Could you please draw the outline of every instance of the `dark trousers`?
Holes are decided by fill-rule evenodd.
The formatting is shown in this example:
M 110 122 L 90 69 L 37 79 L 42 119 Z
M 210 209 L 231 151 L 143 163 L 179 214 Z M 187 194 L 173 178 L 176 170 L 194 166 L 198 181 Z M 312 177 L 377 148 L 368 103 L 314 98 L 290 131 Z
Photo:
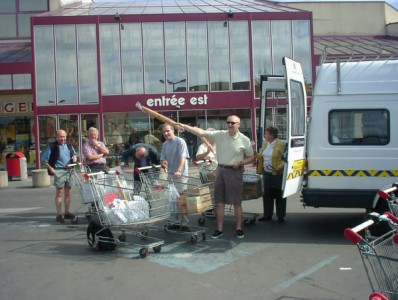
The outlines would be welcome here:
M 263 177 L 264 188 L 263 199 L 264 217 L 272 217 L 274 210 L 274 204 L 276 208 L 276 216 L 279 218 L 283 218 L 286 216 L 287 198 L 282 198 L 282 192 L 281 188 L 282 182 L 282 175 L 273 175 L 270 173 L 264 172 Z

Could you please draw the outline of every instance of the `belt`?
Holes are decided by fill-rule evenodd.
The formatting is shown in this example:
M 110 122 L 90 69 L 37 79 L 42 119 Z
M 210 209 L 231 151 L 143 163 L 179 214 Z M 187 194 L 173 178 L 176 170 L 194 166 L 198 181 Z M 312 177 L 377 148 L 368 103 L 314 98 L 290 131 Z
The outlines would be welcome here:
M 227 169 L 233 169 L 235 168 L 231 165 L 218 164 L 218 168 L 219 167 Z

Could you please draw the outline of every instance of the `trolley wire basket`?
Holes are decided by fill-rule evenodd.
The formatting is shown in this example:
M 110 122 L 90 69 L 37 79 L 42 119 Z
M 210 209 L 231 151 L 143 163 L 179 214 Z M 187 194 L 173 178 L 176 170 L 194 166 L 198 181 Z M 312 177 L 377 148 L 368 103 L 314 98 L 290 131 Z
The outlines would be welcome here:
M 86 174 L 92 194 L 95 200 L 93 203 L 95 207 L 95 218 L 93 222 L 98 222 L 91 226 L 100 226 L 101 230 L 97 233 L 89 233 L 89 227 L 87 231 L 88 242 L 93 250 L 100 250 L 101 243 L 106 244 L 129 246 L 137 246 L 142 247 L 139 251 L 140 257 L 145 257 L 150 249 L 157 253 L 161 251 L 161 247 L 164 243 L 164 240 L 149 236 L 149 224 L 170 218 L 170 202 L 166 194 L 167 186 L 160 186 L 151 182 L 146 182 L 143 189 L 137 192 L 134 188 L 134 181 L 128 180 L 122 176 L 119 171 L 112 171 L 108 172 L 101 172 Z M 106 236 L 103 234 L 105 230 L 112 232 Z M 119 234 L 112 234 L 116 232 Z
M 346 228 L 343 235 L 357 246 L 360 254 L 373 292 L 369 298 L 370 300 L 383 299 L 398 300 L 398 229 L 397 218 L 390 213 L 386 213 L 382 216 L 372 212 L 373 217 L 361 224 L 353 228 Z M 367 236 L 366 230 L 376 223 L 375 218 L 380 222 L 388 222 L 392 229 L 388 232 L 381 236 L 376 238 Z M 358 233 L 365 230 L 365 234 L 362 236 Z

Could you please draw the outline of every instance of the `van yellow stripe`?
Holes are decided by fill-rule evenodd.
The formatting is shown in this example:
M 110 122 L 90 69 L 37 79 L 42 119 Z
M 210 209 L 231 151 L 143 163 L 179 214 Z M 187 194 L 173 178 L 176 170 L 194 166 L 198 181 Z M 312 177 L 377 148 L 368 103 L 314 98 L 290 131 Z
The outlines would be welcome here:
M 398 170 L 311 170 L 309 171 L 308 172 L 308 176 L 327 177 L 339 177 L 337 176 L 344 177 L 398 177 Z

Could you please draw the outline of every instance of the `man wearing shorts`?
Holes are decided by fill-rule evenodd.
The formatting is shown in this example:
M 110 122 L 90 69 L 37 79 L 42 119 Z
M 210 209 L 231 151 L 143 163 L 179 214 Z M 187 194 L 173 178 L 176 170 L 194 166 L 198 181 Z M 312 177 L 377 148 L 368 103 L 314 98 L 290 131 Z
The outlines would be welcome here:
M 57 141 L 49 145 L 43 154 L 41 158 L 42 161 L 47 168 L 50 175 L 54 175 L 54 185 L 56 188 L 55 203 L 57 212 L 56 223 L 65 223 L 64 219 L 73 219 L 75 218 L 74 214 L 70 213 L 71 190 L 72 182 L 72 177 L 70 172 L 65 168 L 69 164 L 77 162 L 76 152 L 72 145 L 66 143 L 66 132 L 61 129 L 57 131 Z M 62 216 L 62 193 L 64 190 L 64 216 Z
M 250 139 L 239 131 L 240 123 L 240 118 L 234 115 L 227 117 L 227 130 L 206 131 L 196 127 L 192 127 L 184 124 L 178 124 L 180 127 L 201 137 L 209 138 L 214 141 L 217 148 L 217 158 L 218 164 L 214 186 L 214 194 L 217 207 L 217 228 L 211 236 L 214 240 L 223 236 L 223 228 L 225 204 L 232 204 L 234 207 L 235 216 L 236 234 L 237 238 L 243 238 L 244 234 L 242 227 L 242 205 L 241 205 L 243 189 L 243 177 L 244 165 L 253 162 L 254 155 Z

